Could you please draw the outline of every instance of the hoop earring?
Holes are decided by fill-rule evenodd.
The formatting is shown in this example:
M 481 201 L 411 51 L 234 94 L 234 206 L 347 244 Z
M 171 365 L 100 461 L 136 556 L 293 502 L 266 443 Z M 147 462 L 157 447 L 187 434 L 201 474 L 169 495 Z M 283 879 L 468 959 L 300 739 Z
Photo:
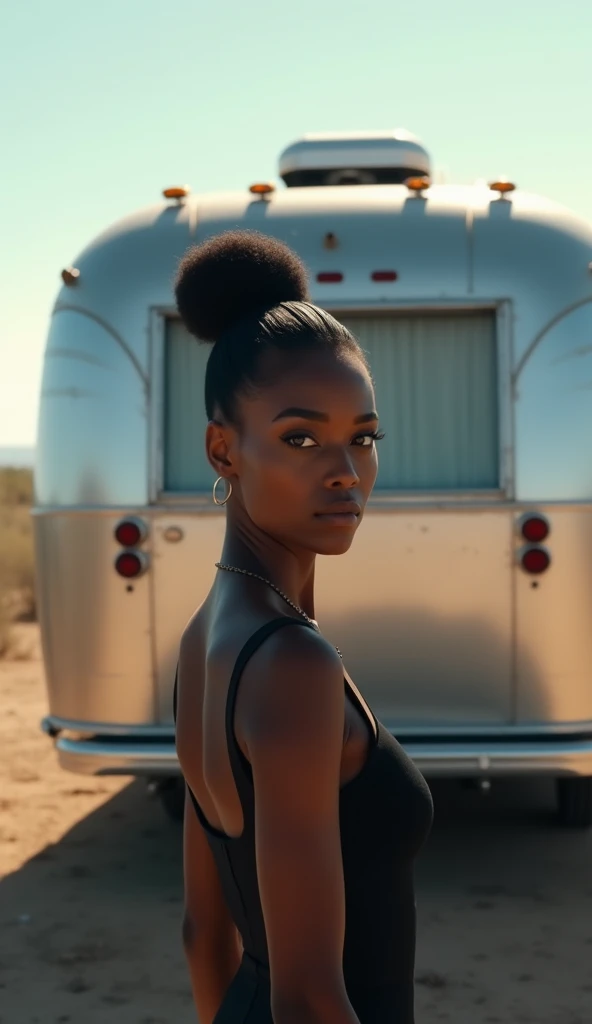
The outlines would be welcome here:
M 214 483 L 212 492 L 213 500 L 216 505 L 222 506 L 226 504 L 232 493 L 232 485 L 231 481 L 228 481 L 229 489 L 227 494 L 223 501 L 217 500 L 216 491 L 219 481 L 225 479 L 219 476 Z

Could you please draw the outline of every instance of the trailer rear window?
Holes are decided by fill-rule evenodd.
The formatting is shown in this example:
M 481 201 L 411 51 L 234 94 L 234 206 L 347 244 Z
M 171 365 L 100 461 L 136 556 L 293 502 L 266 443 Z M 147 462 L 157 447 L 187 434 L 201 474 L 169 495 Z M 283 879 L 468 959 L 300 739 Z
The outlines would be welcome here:
M 376 488 L 384 490 L 462 490 L 497 489 L 499 485 L 499 451 L 497 353 L 494 313 L 489 311 L 466 313 L 396 316 L 341 316 L 341 321 L 351 330 L 367 353 L 375 382 L 377 406 L 381 427 L 387 434 L 379 449 L 380 465 Z
M 376 387 L 378 412 L 386 436 L 379 446 L 380 465 L 376 488 L 383 491 L 486 490 L 499 488 L 499 449 L 497 362 L 494 313 L 484 311 L 473 313 L 344 316 L 340 318 L 358 339 L 368 355 Z M 164 490 L 171 492 L 196 492 L 210 490 L 214 474 L 204 454 L 204 437 L 206 422 L 203 397 L 205 366 L 211 347 L 198 344 L 177 321 L 168 321 L 165 363 Z
M 179 320 L 168 320 L 165 341 L 164 452 L 164 489 L 168 492 L 197 492 L 210 490 L 214 480 L 213 471 L 206 457 L 204 440 L 207 421 L 204 404 L 204 390 L 205 368 L 212 346 L 198 343 L 185 329 Z

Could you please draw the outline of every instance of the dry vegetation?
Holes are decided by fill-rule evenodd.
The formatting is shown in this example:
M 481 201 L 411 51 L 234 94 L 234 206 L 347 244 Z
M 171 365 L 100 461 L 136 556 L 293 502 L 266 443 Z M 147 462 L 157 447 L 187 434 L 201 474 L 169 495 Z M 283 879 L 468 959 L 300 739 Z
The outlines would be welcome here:
M 32 530 L 30 511 L 32 500 L 32 470 L 7 468 L 0 470 L 0 658 L 8 653 L 11 647 L 12 623 L 19 621 L 32 621 L 35 617 L 34 576 L 34 564 Z

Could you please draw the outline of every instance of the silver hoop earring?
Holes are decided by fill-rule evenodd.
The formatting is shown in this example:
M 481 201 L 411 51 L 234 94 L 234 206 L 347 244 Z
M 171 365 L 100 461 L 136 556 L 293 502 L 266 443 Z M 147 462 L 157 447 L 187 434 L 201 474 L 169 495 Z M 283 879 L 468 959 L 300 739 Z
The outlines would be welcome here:
M 212 492 L 213 500 L 216 505 L 222 506 L 226 504 L 232 493 L 232 485 L 231 481 L 228 481 L 229 489 L 227 494 L 225 498 L 221 501 L 217 499 L 216 492 L 217 486 L 220 481 L 224 479 L 220 475 L 214 483 Z

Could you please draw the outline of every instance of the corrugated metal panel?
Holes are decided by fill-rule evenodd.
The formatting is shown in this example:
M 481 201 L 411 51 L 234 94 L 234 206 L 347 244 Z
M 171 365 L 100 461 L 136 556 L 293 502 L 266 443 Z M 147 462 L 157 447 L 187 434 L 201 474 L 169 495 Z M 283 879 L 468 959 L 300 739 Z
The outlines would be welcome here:
M 375 382 L 381 427 L 387 433 L 379 448 L 380 467 L 376 488 L 393 490 L 490 489 L 499 486 L 497 363 L 494 314 L 486 311 L 466 314 L 352 316 L 341 318 L 367 351 Z M 169 491 L 208 491 L 214 475 L 205 455 L 204 437 L 207 421 L 204 406 L 204 375 L 210 347 L 196 342 L 178 321 L 171 321 L 167 327 L 165 386 L 165 489 Z
M 499 463 L 497 361 L 494 313 L 483 311 L 478 313 L 341 318 L 367 352 L 375 382 L 377 403 L 381 426 L 387 435 L 379 447 L 378 489 L 411 490 L 484 489 L 497 488 L 499 484 Z
M 201 491 L 210 489 L 215 476 L 205 454 L 205 432 L 207 424 L 204 401 L 204 385 L 206 365 L 212 346 L 197 342 L 186 330 L 180 321 L 169 320 L 167 324 L 165 356 L 164 487 L 166 491 Z

